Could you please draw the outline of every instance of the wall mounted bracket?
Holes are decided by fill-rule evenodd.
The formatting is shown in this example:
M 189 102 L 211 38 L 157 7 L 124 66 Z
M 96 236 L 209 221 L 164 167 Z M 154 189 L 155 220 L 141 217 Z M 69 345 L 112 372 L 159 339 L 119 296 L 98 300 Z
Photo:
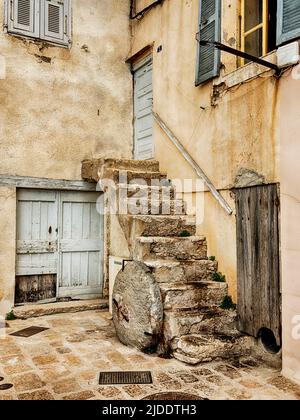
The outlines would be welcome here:
M 210 46 L 229 53 L 234 55 L 256 63 L 271 69 L 275 71 L 275 76 L 280 76 L 282 71 L 277 65 L 269 62 L 265 60 L 244 52 L 238 50 L 228 46 L 216 41 L 202 40 L 200 40 L 200 35 L 199 31 L 196 35 L 196 39 L 198 43 L 202 46 Z

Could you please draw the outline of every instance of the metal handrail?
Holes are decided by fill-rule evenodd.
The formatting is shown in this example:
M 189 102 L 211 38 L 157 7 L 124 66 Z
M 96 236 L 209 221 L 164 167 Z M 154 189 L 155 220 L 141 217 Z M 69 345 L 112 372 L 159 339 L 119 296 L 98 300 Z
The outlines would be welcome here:
M 175 146 L 180 152 L 184 158 L 193 168 L 197 174 L 204 182 L 214 197 L 220 205 L 229 215 L 233 215 L 233 210 L 224 198 L 215 187 L 205 173 L 197 163 L 191 156 L 184 147 L 178 139 L 173 133 L 167 126 L 157 113 L 153 112 L 154 119 Z

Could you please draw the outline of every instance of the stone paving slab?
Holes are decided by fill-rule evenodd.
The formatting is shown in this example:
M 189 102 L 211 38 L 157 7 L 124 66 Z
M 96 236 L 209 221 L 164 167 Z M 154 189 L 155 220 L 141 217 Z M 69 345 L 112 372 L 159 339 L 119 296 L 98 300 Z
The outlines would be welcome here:
M 111 400 L 120 400 L 141 399 L 149 395 L 160 392 L 177 391 L 193 394 L 213 400 L 300 400 L 300 387 L 282 377 L 279 371 L 270 367 L 253 364 L 253 360 L 233 363 L 215 362 L 192 367 L 173 359 L 162 359 L 152 355 L 146 355 L 123 345 L 117 340 L 110 316 L 107 312 L 97 311 L 62 314 L 26 320 L 9 321 L 9 326 L 0 337 L 0 376 L 5 377 L 5 383 L 12 383 L 14 387 L 6 391 L 0 391 L 0 400 Z M 149 385 L 99 386 L 98 379 L 100 370 L 152 370 L 154 383 Z M 28 338 L 14 337 L 7 334 L 31 326 L 42 326 L 50 329 L 35 336 Z
M 87 311 L 98 310 L 108 310 L 108 299 L 95 299 L 93 300 L 81 300 L 77 301 L 61 302 L 42 304 L 29 304 L 17 306 L 12 310 L 16 318 L 21 319 L 26 319 L 57 314 L 67 313 L 71 313 Z

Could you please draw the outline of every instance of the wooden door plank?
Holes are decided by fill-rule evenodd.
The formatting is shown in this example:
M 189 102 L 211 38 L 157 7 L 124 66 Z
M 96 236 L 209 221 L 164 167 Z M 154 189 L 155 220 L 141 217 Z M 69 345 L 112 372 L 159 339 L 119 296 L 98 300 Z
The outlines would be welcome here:
M 48 299 L 52 299 L 56 297 L 56 274 L 48 275 L 20 276 L 16 278 L 15 301 L 17 304 L 26 303 L 32 303 L 37 302 Z
M 280 289 L 279 236 L 279 211 L 277 185 L 273 184 L 236 190 L 237 243 L 238 304 L 239 330 L 256 337 L 262 328 L 271 329 L 280 345 L 281 333 L 281 315 L 280 304 L 281 300 Z

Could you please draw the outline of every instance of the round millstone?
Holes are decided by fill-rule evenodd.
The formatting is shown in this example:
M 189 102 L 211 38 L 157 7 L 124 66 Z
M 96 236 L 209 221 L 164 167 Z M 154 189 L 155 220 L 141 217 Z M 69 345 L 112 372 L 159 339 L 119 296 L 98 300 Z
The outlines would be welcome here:
M 144 264 L 140 262 L 131 262 L 126 265 L 124 271 L 120 271 L 116 278 L 113 293 L 113 320 L 117 335 L 120 341 L 126 345 L 134 347 L 145 352 L 154 352 L 162 336 L 163 316 L 163 305 L 159 287 L 149 268 Z

